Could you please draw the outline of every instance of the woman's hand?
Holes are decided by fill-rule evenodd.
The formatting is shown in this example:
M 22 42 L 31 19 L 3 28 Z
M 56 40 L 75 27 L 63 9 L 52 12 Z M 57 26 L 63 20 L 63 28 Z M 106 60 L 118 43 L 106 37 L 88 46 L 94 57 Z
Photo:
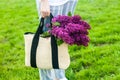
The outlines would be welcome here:
M 48 0 L 41 0 L 41 11 L 40 9 L 41 13 L 40 11 L 42 17 L 44 17 L 44 18 L 50 15 L 50 6 Z

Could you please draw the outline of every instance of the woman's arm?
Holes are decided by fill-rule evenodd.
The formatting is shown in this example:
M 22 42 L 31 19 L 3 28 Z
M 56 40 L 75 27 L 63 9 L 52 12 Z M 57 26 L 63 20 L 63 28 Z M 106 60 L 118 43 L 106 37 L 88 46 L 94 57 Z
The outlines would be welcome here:
M 41 0 L 41 11 L 40 9 L 41 16 L 45 18 L 46 17 L 50 15 L 50 6 L 48 0 Z

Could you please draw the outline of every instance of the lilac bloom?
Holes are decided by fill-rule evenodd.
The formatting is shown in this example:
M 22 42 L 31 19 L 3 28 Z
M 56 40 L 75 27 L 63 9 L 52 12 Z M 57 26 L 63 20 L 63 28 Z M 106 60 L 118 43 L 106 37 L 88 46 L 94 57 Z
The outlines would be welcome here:
M 62 15 L 64 16 L 59 15 L 59 16 L 53 18 L 52 21 L 53 23 L 58 22 L 61 24 L 59 25 L 52 25 L 52 27 L 50 31 L 49 32 L 53 35 L 62 40 L 66 43 L 70 45 L 71 45 L 75 44 L 79 46 L 79 45 L 88 46 L 89 41 L 89 37 L 88 36 L 87 37 L 88 33 L 87 29 L 90 29 L 91 28 L 89 24 L 86 22 L 80 19 L 82 18 L 78 15 L 72 16 L 73 17 Z
M 81 20 L 81 17 L 79 15 L 75 15 L 73 16 L 72 17 L 72 22 L 76 24 Z

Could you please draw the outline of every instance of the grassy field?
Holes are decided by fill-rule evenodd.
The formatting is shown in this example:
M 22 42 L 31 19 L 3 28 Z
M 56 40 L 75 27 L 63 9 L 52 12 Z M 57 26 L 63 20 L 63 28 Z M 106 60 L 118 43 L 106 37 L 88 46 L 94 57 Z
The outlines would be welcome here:
M 91 40 L 89 45 L 86 49 L 85 47 L 69 46 L 69 51 L 71 58 L 71 63 L 70 67 L 66 70 L 66 75 L 69 80 L 120 80 L 120 28 L 120 0 L 79 0 L 76 9 L 75 14 L 78 14 L 82 16 L 84 20 L 88 21 L 91 24 L 92 28 L 89 35 Z M 38 69 L 36 69 L 25 67 L 24 62 L 24 53 L 25 55 L 24 48 L 24 41 L 23 34 L 28 31 L 33 31 L 34 33 L 36 29 L 38 24 L 38 17 L 36 8 L 35 1 L 25 0 L 1 0 L 0 3 L 0 55 L 0 80 L 39 80 L 39 78 Z

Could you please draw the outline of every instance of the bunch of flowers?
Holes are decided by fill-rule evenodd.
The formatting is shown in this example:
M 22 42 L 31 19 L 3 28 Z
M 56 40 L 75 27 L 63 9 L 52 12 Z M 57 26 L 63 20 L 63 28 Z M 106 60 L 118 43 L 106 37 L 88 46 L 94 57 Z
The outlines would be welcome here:
M 70 16 L 61 15 L 59 15 L 55 17 L 52 19 L 52 26 L 50 30 L 49 31 L 50 33 L 56 37 L 59 42 L 64 42 L 70 45 L 74 45 L 75 44 L 79 46 L 79 45 L 88 46 L 88 44 L 90 40 L 88 36 L 87 37 L 88 33 L 88 30 L 91 29 L 90 25 L 85 21 L 81 19 L 82 18 L 78 15 Z

